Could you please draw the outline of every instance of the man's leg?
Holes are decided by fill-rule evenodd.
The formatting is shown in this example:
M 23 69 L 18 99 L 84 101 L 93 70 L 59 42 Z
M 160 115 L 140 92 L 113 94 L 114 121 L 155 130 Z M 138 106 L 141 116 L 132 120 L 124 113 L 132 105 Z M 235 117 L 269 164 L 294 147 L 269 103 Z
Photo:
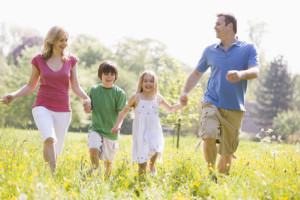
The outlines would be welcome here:
M 223 156 L 221 155 L 219 160 L 218 167 L 218 172 L 222 174 L 229 175 L 230 167 L 231 167 L 232 159 L 233 156 L 231 155 L 227 156 Z
M 216 139 L 210 138 L 206 138 L 208 139 L 204 139 L 203 152 L 204 150 L 204 156 L 209 170 L 214 170 L 215 168 L 217 153 Z

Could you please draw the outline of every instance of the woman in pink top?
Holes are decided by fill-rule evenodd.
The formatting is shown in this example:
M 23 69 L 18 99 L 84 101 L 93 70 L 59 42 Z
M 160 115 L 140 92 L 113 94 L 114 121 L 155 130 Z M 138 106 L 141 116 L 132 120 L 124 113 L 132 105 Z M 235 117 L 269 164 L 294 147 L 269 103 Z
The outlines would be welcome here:
M 49 31 L 45 39 L 41 54 L 36 55 L 32 60 L 32 70 L 30 78 L 26 85 L 18 90 L 3 97 L 1 101 L 5 104 L 8 104 L 16 98 L 30 93 L 36 89 L 37 84 L 40 78 L 40 84 L 34 105 L 32 111 L 35 122 L 41 134 L 44 143 L 43 154 L 45 162 L 49 163 L 51 171 L 55 173 L 57 156 L 61 155 L 64 139 L 71 120 L 71 111 L 69 99 L 69 83 L 70 81 L 73 92 L 83 100 L 83 103 L 87 105 L 87 109 L 90 105 L 90 100 L 79 84 L 77 74 L 76 64 L 78 60 L 76 57 L 66 52 L 69 35 L 62 27 L 54 26 Z

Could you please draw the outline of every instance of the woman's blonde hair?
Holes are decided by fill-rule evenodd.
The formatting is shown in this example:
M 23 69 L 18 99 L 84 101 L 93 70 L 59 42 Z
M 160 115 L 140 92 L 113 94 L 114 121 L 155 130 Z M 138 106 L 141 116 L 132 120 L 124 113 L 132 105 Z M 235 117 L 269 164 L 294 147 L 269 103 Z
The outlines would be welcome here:
M 148 71 L 144 71 L 140 76 L 138 82 L 137 91 L 135 92 L 139 93 L 143 92 L 142 84 L 144 79 L 144 76 L 148 74 L 152 76 L 154 79 L 154 94 L 157 94 L 158 92 L 158 79 L 156 75 L 153 71 L 147 70 Z
M 57 26 L 55 26 L 51 28 L 47 34 L 44 40 L 44 43 L 42 49 L 42 58 L 46 61 L 52 56 L 53 52 L 53 46 L 56 42 L 62 38 L 69 38 L 69 34 L 64 28 Z M 65 61 L 69 58 L 68 57 L 66 50 L 65 49 L 62 53 L 62 60 Z

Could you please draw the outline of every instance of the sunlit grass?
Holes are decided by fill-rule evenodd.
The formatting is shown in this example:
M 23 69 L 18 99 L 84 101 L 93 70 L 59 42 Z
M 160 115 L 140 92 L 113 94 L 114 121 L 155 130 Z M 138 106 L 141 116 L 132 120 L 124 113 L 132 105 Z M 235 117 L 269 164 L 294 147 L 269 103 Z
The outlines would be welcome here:
M 42 143 L 39 133 L 34 130 L 22 130 L 4 128 L 0 130 L 0 199 L 156 199 L 247 199 L 299 199 L 300 177 L 300 145 L 289 145 L 278 143 L 260 143 L 241 141 L 229 176 L 218 179 L 218 185 L 209 178 L 208 171 L 203 157 L 202 144 L 196 152 L 195 149 L 200 139 L 191 136 L 180 138 L 180 149 L 175 149 L 173 137 L 166 137 L 165 147 L 162 162 L 156 164 L 158 171 L 157 179 L 148 175 L 143 182 L 139 182 L 137 165 L 131 163 L 131 144 L 132 136 L 122 135 L 120 139 L 120 148 L 114 162 L 112 177 L 108 180 L 104 180 L 104 170 L 102 162 L 100 173 L 90 174 L 90 163 L 87 144 L 86 146 L 87 133 L 68 133 L 62 155 L 59 159 L 56 175 L 52 176 L 42 157 Z

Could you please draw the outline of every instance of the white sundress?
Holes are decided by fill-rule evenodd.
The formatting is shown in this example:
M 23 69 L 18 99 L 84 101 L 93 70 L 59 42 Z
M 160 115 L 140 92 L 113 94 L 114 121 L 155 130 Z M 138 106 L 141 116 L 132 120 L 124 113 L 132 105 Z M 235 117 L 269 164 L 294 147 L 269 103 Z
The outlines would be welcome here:
M 159 157 L 158 161 L 162 160 L 161 159 L 161 155 L 163 152 L 164 144 L 164 140 L 162 128 L 159 117 L 159 111 L 158 104 L 157 100 L 142 100 L 141 97 L 139 103 L 135 110 L 135 118 L 133 121 L 132 134 L 133 134 L 132 157 L 132 161 L 140 164 L 148 161 L 151 157 L 157 153 Z

